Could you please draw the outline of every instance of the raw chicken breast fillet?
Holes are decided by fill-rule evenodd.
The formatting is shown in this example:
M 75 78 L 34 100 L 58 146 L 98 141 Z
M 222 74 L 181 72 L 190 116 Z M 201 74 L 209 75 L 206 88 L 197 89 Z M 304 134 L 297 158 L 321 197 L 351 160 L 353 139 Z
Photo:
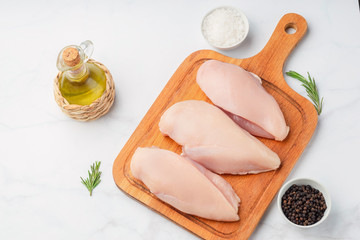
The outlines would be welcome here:
M 284 140 L 288 134 L 289 128 L 286 124 L 283 114 L 276 100 L 262 87 L 261 80 L 258 76 L 247 71 L 236 65 L 214 60 L 208 60 L 201 65 L 198 71 L 196 80 L 200 87 L 213 103 L 222 109 L 238 124 L 253 135 L 273 139 L 280 141 Z
M 165 111 L 160 120 L 159 126 L 162 133 L 170 137 L 179 144 L 183 146 L 183 155 L 193 160 L 210 170 L 217 173 L 243 174 L 256 173 L 273 170 L 278 168 L 280 164 L 280 160 L 277 154 L 264 145 L 264 144 L 241 128 L 233 121 L 220 109 L 206 102 L 194 100 L 180 102 L 175 104 Z
M 183 212 L 209 219 L 221 221 L 236 221 L 240 219 L 237 213 L 240 200 L 228 182 L 218 175 L 213 173 L 192 161 L 181 156 L 173 152 L 152 147 L 154 148 L 138 148 L 135 152 L 132 158 L 130 168 L 134 177 L 142 181 L 150 190 L 154 194 L 163 201 L 173 206 Z

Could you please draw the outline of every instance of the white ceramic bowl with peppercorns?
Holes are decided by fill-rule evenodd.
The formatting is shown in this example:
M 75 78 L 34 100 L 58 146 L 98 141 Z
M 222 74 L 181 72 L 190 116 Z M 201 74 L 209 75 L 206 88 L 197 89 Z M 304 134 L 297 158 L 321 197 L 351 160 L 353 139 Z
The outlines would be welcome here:
M 329 194 L 323 185 L 309 178 L 298 178 L 286 182 L 281 188 L 278 194 L 277 204 L 282 216 L 292 225 L 301 228 L 311 228 L 319 225 L 327 218 L 331 209 L 331 199 Z

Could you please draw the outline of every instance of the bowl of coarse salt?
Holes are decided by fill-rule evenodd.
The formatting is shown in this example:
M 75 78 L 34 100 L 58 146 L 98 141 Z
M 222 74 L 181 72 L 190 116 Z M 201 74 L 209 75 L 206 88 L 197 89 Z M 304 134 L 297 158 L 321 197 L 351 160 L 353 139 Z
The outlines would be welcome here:
M 204 37 L 210 45 L 219 49 L 224 50 L 228 50 L 233 49 L 237 47 L 243 42 L 247 35 L 249 30 L 249 25 L 247 17 L 239 9 L 232 7 L 227 6 L 223 6 L 212 10 L 206 14 L 202 22 L 201 30 Z

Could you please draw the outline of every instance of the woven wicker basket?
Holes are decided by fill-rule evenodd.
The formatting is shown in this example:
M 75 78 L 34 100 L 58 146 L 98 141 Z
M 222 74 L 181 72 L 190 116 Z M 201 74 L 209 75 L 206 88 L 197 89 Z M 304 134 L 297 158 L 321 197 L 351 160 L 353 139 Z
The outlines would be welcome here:
M 97 64 L 105 73 L 106 77 L 106 89 L 101 97 L 97 99 L 89 105 L 85 105 L 69 104 L 67 100 L 63 97 L 59 89 L 59 79 L 61 72 L 58 73 L 54 81 L 54 93 L 55 99 L 57 103 L 63 112 L 72 118 L 81 121 L 86 121 L 93 120 L 97 119 L 107 113 L 111 107 L 114 101 L 115 95 L 115 88 L 112 76 L 107 68 L 102 64 L 91 59 L 87 62 Z

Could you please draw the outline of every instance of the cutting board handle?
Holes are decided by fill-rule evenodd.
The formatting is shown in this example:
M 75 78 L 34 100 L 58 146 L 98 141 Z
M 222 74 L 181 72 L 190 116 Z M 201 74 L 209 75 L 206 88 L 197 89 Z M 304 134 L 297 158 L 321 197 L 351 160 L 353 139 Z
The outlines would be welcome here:
M 279 71 L 282 72 L 283 65 L 290 53 L 302 38 L 305 34 L 307 30 L 307 23 L 305 19 L 300 15 L 294 13 L 290 13 L 285 15 L 281 18 L 274 31 L 270 39 L 262 51 L 257 54 L 254 58 L 256 61 L 259 68 L 265 71 L 269 68 L 277 72 Z M 296 31 L 293 33 L 288 33 L 291 28 Z

